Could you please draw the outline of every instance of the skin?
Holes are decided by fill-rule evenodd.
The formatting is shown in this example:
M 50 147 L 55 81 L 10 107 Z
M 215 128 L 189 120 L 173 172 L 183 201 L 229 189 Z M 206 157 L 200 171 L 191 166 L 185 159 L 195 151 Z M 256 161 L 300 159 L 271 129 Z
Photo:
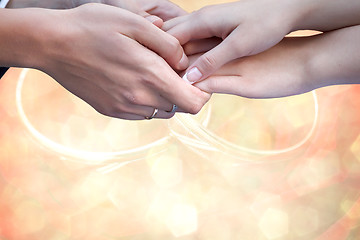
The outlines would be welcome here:
M 344 84 L 356 84 L 360 83 L 360 51 L 353 51 L 358 48 L 358 44 L 360 41 L 360 26 L 353 26 L 314 36 L 308 37 L 291 37 L 283 39 L 280 43 L 268 50 L 259 54 L 235 60 L 222 66 L 218 71 L 208 78 L 195 84 L 195 86 L 210 93 L 221 93 L 232 94 L 250 98 L 271 98 L 289 96 L 304 93 L 324 86 Z M 199 52 L 206 50 L 203 46 L 196 48 L 194 44 L 191 48 L 186 49 L 188 54 L 193 54 L 190 58 L 190 62 L 194 62 L 202 55 Z M 215 46 L 208 43 L 207 48 L 209 49 Z
M 140 120 L 152 115 L 155 107 L 159 109 L 158 118 L 169 118 L 174 115 L 166 112 L 171 110 L 173 104 L 178 105 L 182 110 L 193 114 L 197 113 L 208 100 L 209 95 L 183 81 L 173 69 L 181 70 L 188 66 L 188 61 L 177 39 L 163 31 L 140 16 L 125 10 L 103 4 L 85 4 L 69 10 L 52 10 L 36 8 L 28 9 L 0 9 L 0 13 L 3 20 L 0 24 L 1 40 L 0 65 L 10 67 L 24 67 L 38 69 L 50 75 L 65 88 L 88 103 L 99 112 L 105 115 L 118 118 L 134 120 Z
M 247 56 L 255 55 L 268 49 L 280 42 L 287 34 L 293 31 L 303 29 L 325 31 L 329 31 L 341 28 L 360 24 L 360 1 L 356 0 L 346 0 L 346 2 L 335 0 L 320 0 L 316 1 L 310 0 L 278 0 L 274 1 L 266 0 L 241 0 L 241 1 L 205 7 L 188 15 L 172 19 L 164 24 L 163 29 L 177 38 L 181 44 L 185 44 L 194 39 L 205 39 L 213 37 L 217 37 L 223 40 L 220 44 L 206 52 L 188 68 L 187 75 L 189 81 L 194 82 L 202 80 L 209 76 L 225 64 L 235 59 Z M 190 74 L 195 72 L 194 69 L 200 70 L 195 74 Z
M 122 8 L 144 17 L 151 22 L 160 27 L 162 26 L 163 22 L 179 16 L 187 14 L 183 9 L 171 2 L 167 0 L 101 0 L 35 0 L 10 0 L 8 4 L 7 3 L 7 8 L 25 8 L 34 7 L 52 9 L 68 9 L 77 7 L 87 3 L 100 3 L 113 6 Z

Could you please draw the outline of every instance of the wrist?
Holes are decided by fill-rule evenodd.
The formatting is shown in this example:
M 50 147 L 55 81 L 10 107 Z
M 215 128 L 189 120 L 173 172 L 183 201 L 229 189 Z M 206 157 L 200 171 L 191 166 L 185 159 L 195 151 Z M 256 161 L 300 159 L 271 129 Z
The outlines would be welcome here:
M 73 0 L 54 0 L 48 1 L 30 0 L 10 0 L 8 4 L 7 3 L 7 8 L 27 8 L 34 7 L 38 8 L 57 9 L 66 9 L 71 8 L 71 1 Z
M 1 9 L 1 15 L 3 20 L 0 23 L 0 32 L 2 36 L 0 40 L 0 45 L 2 49 L 0 53 L 0 66 L 14 67 L 35 68 L 40 69 L 46 61 L 45 57 L 48 50 L 50 41 L 56 31 L 51 29 L 56 25 L 51 25 L 57 21 L 58 21 L 55 17 L 55 13 L 57 11 L 42 9 L 31 9 Z
M 287 27 L 288 33 L 290 33 L 294 31 L 306 29 L 306 27 L 304 23 L 306 19 L 308 19 L 312 15 L 315 10 L 315 3 L 313 3 L 317 1 L 309 0 L 281 0 L 277 1 L 278 6 L 278 10 L 276 14 L 280 16 L 283 23 Z

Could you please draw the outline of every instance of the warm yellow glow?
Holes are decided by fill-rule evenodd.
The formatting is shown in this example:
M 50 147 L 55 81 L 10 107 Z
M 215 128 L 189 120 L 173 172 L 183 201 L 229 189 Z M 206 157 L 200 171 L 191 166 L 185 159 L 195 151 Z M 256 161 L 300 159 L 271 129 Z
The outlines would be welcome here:
M 41 230 L 45 227 L 46 219 L 45 213 L 44 210 L 40 204 L 34 201 L 28 200 L 26 200 L 19 203 L 14 212 L 14 216 L 12 220 L 16 223 L 20 224 L 16 227 L 20 230 L 27 233 L 28 234 L 34 233 Z
M 151 175 L 154 180 L 158 186 L 165 187 L 170 187 L 175 185 L 181 182 L 182 178 L 182 161 L 181 156 L 178 151 L 176 146 L 170 146 L 167 150 L 160 153 L 152 156 L 147 159 L 148 164 L 150 165 L 151 171 Z
M 11 69 L 0 82 L 0 239 L 29 240 L 47 239 L 52 240 L 86 239 L 93 240 L 119 239 L 130 240 L 140 239 L 227 240 L 289 240 L 298 239 L 315 240 L 329 230 L 356 240 L 360 221 L 359 188 L 360 160 L 360 88 L 356 86 L 336 86 L 289 98 L 258 100 L 214 94 L 211 100 L 197 116 L 178 114 L 171 120 L 132 122 L 104 117 L 59 86 L 53 79 L 41 72 L 33 70 Z M 223 0 L 176 0 L 178 4 L 191 11 L 208 4 L 224 2 Z M 329 234 L 326 240 L 338 240 L 337 235 Z
M 178 237 L 186 235 L 193 233 L 197 230 L 198 224 L 197 211 L 195 207 L 188 205 L 182 204 L 178 204 L 173 206 L 171 210 L 166 219 L 166 224 L 175 237 Z
M 287 213 L 282 210 L 277 209 L 273 208 L 269 208 L 263 215 L 260 220 L 259 223 L 259 227 L 262 232 L 267 238 L 268 239 L 275 239 L 281 237 L 289 233 L 289 218 Z
M 360 162 L 360 134 L 353 143 L 350 148 L 351 151 L 359 162 Z

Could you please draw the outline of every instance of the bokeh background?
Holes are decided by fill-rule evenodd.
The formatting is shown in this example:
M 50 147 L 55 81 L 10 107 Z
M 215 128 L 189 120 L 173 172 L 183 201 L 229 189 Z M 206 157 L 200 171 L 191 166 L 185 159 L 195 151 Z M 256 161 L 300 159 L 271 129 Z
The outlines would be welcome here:
M 196 116 L 181 114 L 170 120 L 157 120 L 142 122 L 131 122 L 104 117 L 62 88 L 48 76 L 35 70 L 10 69 L 0 82 L 0 240 L 108 240 L 112 239 L 127 240 L 175 239 L 186 240 L 298 240 L 323 240 L 360 239 L 360 88 L 356 86 L 336 86 L 320 89 L 315 92 L 287 98 L 263 100 L 253 100 L 233 96 L 215 95 L 202 111 Z M 189 11 L 211 4 L 225 2 L 205 0 L 191 1 L 174 1 Z

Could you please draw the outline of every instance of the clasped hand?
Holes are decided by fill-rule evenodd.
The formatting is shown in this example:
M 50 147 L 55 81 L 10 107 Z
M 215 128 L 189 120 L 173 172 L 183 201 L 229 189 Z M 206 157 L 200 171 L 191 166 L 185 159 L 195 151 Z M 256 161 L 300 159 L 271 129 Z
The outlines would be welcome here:
M 142 120 L 153 114 L 155 109 L 159 109 L 156 118 L 169 118 L 173 116 L 172 110 L 174 105 L 179 107 L 178 111 L 197 114 L 209 99 L 211 93 L 223 93 L 255 98 L 280 97 L 303 93 L 322 86 L 333 84 L 354 83 L 359 75 L 357 68 L 352 68 L 351 59 L 358 56 L 344 58 L 343 50 L 344 46 L 353 47 L 348 37 L 359 37 L 359 26 L 349 27 L 360 24 L 357 11 L 360 7 L 358 0 L 349 0 L 354 7 L 341 9 L 337 1 L 331 0 L 334 4 L 320 1 L 315 4 L 311 1 L 293 1 L 243 0 L 231 3 L 209 6 L 189 14 L 174 4 L 166 0 L 149 1 L 145 0 L 103 0 L 101 4 L 84 4 L 87 0 L 72 0 L 73 9 L 61 14 L 53 14 L 52 18 L 59 23 L 57 29 L 49 32 L 49 36 L 56 35 L 50 39 L 50 47 L 39 49 L 40 56 L 35 66 L 54 77 L 60 84 L 87 102 L 99 112 L 111 117 Z M 328 31 L 343 28 L 348 28 L 343 31 L 343 37 L 339 40 L 340 30 L 317 37 L 305 39 L 283 39 L 288 33 L 300 29 L 313 29 L 321 31 Z M 333 47 L 331 42 L 338 42 L 338 51 L 333 51 L 334 58 L 341 64 L 335 65 L 328 62 L 327 54 Z M 317 8 L 325 8 L 319 15 L 308 15 Z M 350 70 L 346 75 L 338 66 L 347 65 Z M 332 8 L 338 9 L 335 16 Z M 325 22 L 321 19 L 332 19 Z

